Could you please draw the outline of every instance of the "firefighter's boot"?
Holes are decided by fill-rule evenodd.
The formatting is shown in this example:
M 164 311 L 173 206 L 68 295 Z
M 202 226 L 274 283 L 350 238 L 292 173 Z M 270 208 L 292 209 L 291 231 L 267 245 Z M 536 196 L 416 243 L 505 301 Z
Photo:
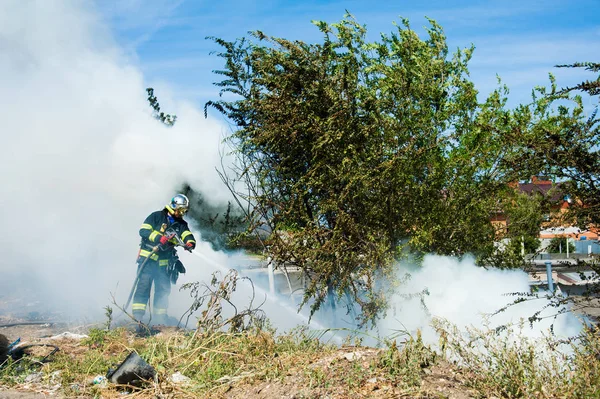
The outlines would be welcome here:
M 162 311 L 158 309 L 158 312 L 154 312 L 153 315 L 152 320 L 152 324 L 157 325 L 166 325 L 168 320 L 168 316 L 167 315 L 166 310 Z
M 133 310 L 132 314 L 133 314 L 134 319 L 139 322 L 141 322 L 145 314 L 145 311 L 139 310 Z

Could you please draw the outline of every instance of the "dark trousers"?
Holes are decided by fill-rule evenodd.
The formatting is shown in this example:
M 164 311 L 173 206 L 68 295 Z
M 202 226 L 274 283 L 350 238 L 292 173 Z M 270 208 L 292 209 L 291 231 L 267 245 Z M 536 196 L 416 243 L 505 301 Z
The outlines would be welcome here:
M 168 275 L 166 266 L 159 266 L 159 261 L 148 260 L 139 278 L 135 292 L 132 307 L 133 315 L 137 320 L 141 320 L 145 313 L 148 301 L 149 301 L 152 284 L 154 283 L 154 296 L 152 312 L 152 322 L 159 324 L 166 322 L 168 303 L 168 299 L 171 288 L 171 283 Z

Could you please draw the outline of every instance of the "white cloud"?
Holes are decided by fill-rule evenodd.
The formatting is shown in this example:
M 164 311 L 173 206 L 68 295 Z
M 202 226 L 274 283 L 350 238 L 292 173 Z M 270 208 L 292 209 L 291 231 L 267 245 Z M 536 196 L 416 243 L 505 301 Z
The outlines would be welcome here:
M 179 23 L 176 19 L 172 18 L 175 14 L 177 10 L 184 2 L 184 0 L 138 0 L 102 1 L 94 0 L 93 3 L 102 14 L 117 27 L 121 30 L 127 32 L 133 37 L 125 46 L 133 50 L 149 40 L 164 27 Z
M 500 35 L 489 37 L 484 37 L 475 42 L 476 48 L 473 62 L 473 66 L 500 67 L 520 67 L 535 64 L 542 64 L 551 67 L 557 64 L 573 62 L 588 57 L 590 53 L 600 50 L 600 42 L 591 39 L 592 33 L 587 31 L 567 36 L 560 33 L 556 33 L 545 35 Z
M 591 39 L 592 33 L 588 30 L 567 36 L 557 33 L 545 35 L 501 35 L 482 38 L 475 42 L 476 48 L 472 59 L 469 65 L 470 74 L 481 94 L 486 95 L 497 87 L 496 73 L 511 90 L 510 99 L 512 104 L 525 103 L 529 101 L 531 90 L 536 86 L 550 86 L 549 72 L 555 76 L 558 87 L 572 86 L 582 81 L 596 77 L 590 72 L 580 68 L 556 68 L 555 65 L 566 64 L 589 60 L 589 54 L 600 52 L 600 42 Z

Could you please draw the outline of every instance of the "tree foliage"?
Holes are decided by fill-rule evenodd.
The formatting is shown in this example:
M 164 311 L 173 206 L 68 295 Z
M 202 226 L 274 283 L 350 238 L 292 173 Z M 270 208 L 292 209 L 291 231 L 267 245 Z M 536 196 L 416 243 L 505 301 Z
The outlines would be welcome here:
M 503 237 L 509 242 L 504 252 L 497 254 L 496 265 L 525 265 L 525 260 L 522 254 L 531 254 L 537 251 L 541 243 L 539 239 L 539 235 L 540 227 L 543 221 L 543 216 L 548 208 L 547 203 L 544 198 L 533 196 L 515 191 L 503 198 L 504 205 L 503 211 L 507 218 L 507 230 Z
M 583 68 L 589 71 L 599 73 L 599 76 L 594 81 L 587 80 L 576 85 L 572 87 L 567 87 L 561 90 L 561 93 L 576 91 L 582 91 L 587 93 L 592 96 L 600 95 L 600 63 L 586 62 L 576 62 L 578 63 L 558 65 L 555 67 L 562 68 Z
M 474 253 L 480 261 L 507 265 L 505 258 L 498 257 L 493 242 L 499 238 L 489 219 L 493 212 L 513 212 L 514 226 L 503 234 L 517 238 L 530 233 L 540 217 L 536 212 L 525 213 L 515 210 L 516 191 L 507 184 L 523 173 L 519 164 L 531 154 L 522 139 L 539 123 L 550 123 L 548 114 L 524 105 L 512 111 L 506 108 L 507 89 L 501 86 L 480 104 L 467 67 L 474 48 L 460 49 L 450 54 L 442 28 L 430 19 L 426 38 L 420 38 L 405 19 L 391 34 L 382 34 L 380 41 L 366 42 L 366 29 L 348 15 L 339 23 L 314 22 L 323 35 L 322 43 L 312 44 L 267 36 L 262 31 L 232 42 L 211 38 L 224 49 L 218 55 L 224 59 L 224 69 L 214 72 L 220 76 L 221 99 L 205 104 L 226 115 L 235 127 L 229 140 L 239 160 L 235 178 L 245 180 L 245 191 L 236 191 L 239 199 L 250 204 L 247 215 L 251 231 L 258 232 L 277 265 L 295 265 L 305 272 L 309 280 L 304 299 L 315 311 L 330 297 L 349 295 L 359 304 L 362 321 L 371 319 L 385 308 L 384 290 L 393 276 L 393 262 L 403 255 L 432 253 L 461 256 Z
M 173 115 L 167 114 L 161 111 L 160 105 L 157 98 L 154 94 L 154 88 L 147 88 L 146 90 L 148 95 L 147 99 L 150 105 L 154 109 L 153 114 L 154 118 L 160 121 L 167 126 L 173 126 L 177 120 L 177 116 Z
M 592 96 L 598 94 L 597 87 L 598 81 L 584 82 L 571 88 L 558 89 L 554 77 L 550 74 L 550 88 L 539 87 L 534 90 L 532 104 L 526 108 L 530 110 L 533 123 L 529 129 L 519 132 L 522 136 L 521 146 L 517 147 L 512 162 L 520 167 L 515 169 L 520 176 L 540 174 L 550 176 L 556 181 L 561 181 L 561 191 L 573 199 L 569 213 L 572 221 L 584 229 L 592 228 L 600 223 L 600 153 L 597 146 L 600 141 L 600 120 L 597 115 L 597 103 L 593 110 L 586 110 L 581 95 L 572 93 L 578 90 L 582 90 Z M 584 63 L 584 64 L 563 65 L 559 67 L 578 67 L 585 66 L 592 71 L 598 71 L 599 64 Z
M 258 244 L 254 241 L 250 240 L 242 240 L 239 235 L 246 230 L 246 224 L 242 213 L 235 207 L 230 202 L 226 204 L 213 204 L 209 201 L 199 192 L 191 188 L 188 184 L 184 184 L 178 191 L 182 193 L 188 197 L 190 201 L 190 209 L 188 216 L 193 222 L 193 226 L 199 230 L 201 234 L 202 240 L 208 242 L 214 250 L 233 250 L 242 247 L 248 250 L 257 249 Z
M 559 237 L 552 238 L 547 248 L 546 249 L 548 253 L 567 253 L 567 242 L 568 244 L 568 249 L 570 253 L 574 253 L 576 249 L 575 246 L 571 241 L 567 241 L 567 236 Z

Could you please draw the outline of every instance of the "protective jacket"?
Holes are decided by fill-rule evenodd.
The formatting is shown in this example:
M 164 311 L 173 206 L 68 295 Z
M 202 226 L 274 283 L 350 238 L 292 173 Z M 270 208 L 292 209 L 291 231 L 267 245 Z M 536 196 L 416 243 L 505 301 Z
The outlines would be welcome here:
M 191 243 L 196 244 L 195 238 L 189 229 L 187 222 L 181 218 L 178 218 L 172 215 L 172 210 L 168 205 L 164 209 L 151 213 L 146 219 L 140 228 L 139 233 L 142 239 L 140 244 L 139 259 L 142 261 L 149 256 L 151 260 L 158 261 L 159 266 L 166 266 L 170 257 L 174 256 L 175 250 L 174 245 L 167 245 L 163 247 L 159 247 L 159 249 L 156 253 L 152 253 L 153 248 L 158 245 L 161 238 L 167 230 L 173 230 L 182 241 L 186 244 Z M 174 244 L 178 243 L 174 237 L 171 241 Z
M 136 287 L 132 305 L 133 316 L 138 320 L 142 320 L 145 313 L 150 296 L 151 288 L 153 284 L 155 288 L 153 309 L 154 321 L 158 324 L 164 324 L 167 316 L 168 298 L 171 288 L 171 283 L 175 283 L 179 272 L 185 273 L 185 269 L 177 257 L 175 246 L 167 244 L 159 246 L 159 250 L 153 253 L 153 248 L 159 245 L 161 237 L 167 232 L 174 231 L 185 244 L 192 243 L 194 247 L 196 242 L 193 235 L 189 230 L 188 225 L 183 219 L 175 217 L 172 209 L 168 205 L 162 210 L 153 212 L 146 218 L 139 231 L 142 238 L 138 258 L 139 267 L 150 255 L 150 259 L 145 264 L 144 270 L 140 272 Z M 171 243 L 176 244 L 177 240 L 173 238 Z

